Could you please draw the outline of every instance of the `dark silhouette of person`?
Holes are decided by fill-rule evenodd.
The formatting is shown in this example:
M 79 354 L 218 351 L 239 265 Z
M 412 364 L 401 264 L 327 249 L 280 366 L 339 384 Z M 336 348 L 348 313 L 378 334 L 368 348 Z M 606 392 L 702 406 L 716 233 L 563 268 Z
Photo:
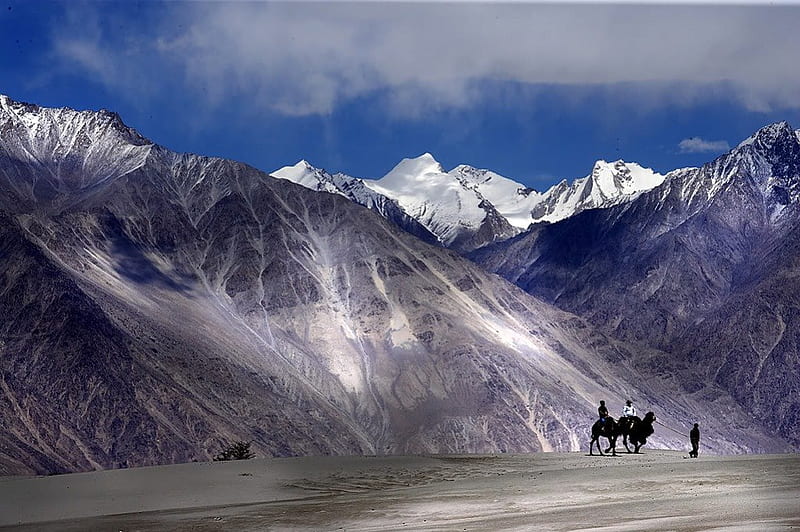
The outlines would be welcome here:
M 601 399 L 598 409 L 598 414 L 601 422 L 605 424 L 605 419 L 608 415 L 608 410 L 606 406 L 605 405 L 605 401 Z
M 690 432 L 690 440 L 692 447 L 692 449 L 689 454 L 690 457 L 697 458 L 698 456 L 700 436 L 700 432 L 698 423 L 695 423 L 693 428 Z

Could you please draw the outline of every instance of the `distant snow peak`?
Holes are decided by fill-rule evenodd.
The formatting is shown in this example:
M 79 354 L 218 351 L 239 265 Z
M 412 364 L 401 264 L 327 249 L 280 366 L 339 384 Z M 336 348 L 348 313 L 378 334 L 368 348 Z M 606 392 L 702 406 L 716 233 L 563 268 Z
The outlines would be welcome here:
M 772 139 L 788 134 L 792 134 L 793 130 L 787 121 L 783 120 L 775 123 L 769 124 L 761 128 L 756 134 L 756 138 L 761 138 L 765 140 Z
M 417 157 L 404 159 L 382 178 L 377 180 L 364 180 L 364 184 L 370 189 L 393 200 L 410 216 L 418 221 L 443 243 L 448 246 L 465 239 L 465 234 L 477 232 L 487 216 L 487 210 L 482 207 L 483 197 L 472 186 L 464 186 L 458 177 L 446 172 L 430 153 L 425 153 Z
M 628 163 L 622 160 L 611 162 L 597 160 L 589 176 L 575 180 L 571 185 L 565 179 L 545 192 L 541 201 L 532 211 L 533 221 L 553 223 L 570 217 L 586 209 L 605 208 L 632 200 L 643 192 L 650 190 L 662 184 L 666 176 L 634 163 Z
M 4 94 L 0 94 L 0 108 L 2 108 L 5 112 L 8 109 L 13 101 L 8 96 Z
M 664 176 L 648 168 L 644 168 L 636 163 L 627 163 L 621 159 L 611 163 L 601 160 L 596 162 L 592 174 L 592 178 L 599 187 L 606 199 L 613 199 L 620 195 L 627 195 L 651 189 L 663 182 Z
M 449 172 L 464 188 L 473 190 L 482 198 L 490 203 L 499 215 L 506 219 L 510 225 L 519 229 L 525 229 L 532 223 L 531 212 L 542 199 L 542 195 L 536 191 L 508 178 L 489 170 L 476 168 L 468 165 L 460 165 Z
M 28 103 L 15 100 L 4 94 L 0 94 L 0 108 L 5 114 L 12 113 L 17 114 L 23 112 L 35 111 L 41 109 L 38 105 Z
M 306 160 L 301 160 L 294 165 L 283 167 L 271 173 L 273 177 L 287 180 L 313 190 L 326 192 L 343 195 L 346 195 L 337 184 L 333 176 L 323 169 L 317 168 L 312 165 Z
M 355 201 L 365 205 L 375 204 L 375 199 L 366 200 L 367 191 L 392 201 L 406 214 L 417 221 L 446 246 L 462 250 L 488 242 L 512 237 L 536 222 L 557 222 L 588 208 L 606 208 L 632 199 L 640 193 L 660 185 L 665 177 L 648 168 L 621 160 L 610 162 L 602 160 L 596 162 L 590 175 L 569 184 L 566 179 L 543 194 L 490 170 L 463 164 L 448 171 L 428 152 L 416 157 L 403 159 L 382 178 L 358 180 L 342 174 L 331 175 L 302 161 L 274 172 L 273 176 L 290 180 L 309 188 L 342 194 L 353 199 L 355 188 L 365 190 Z
M 310 163 L 303 159 L 293 165 L 285 166 L 271 173 L 272 176 L 295 181 L 309 175 L 315 175 L 320 176 L 325 174 L 324 170 L 314 167 Z
M 445 170 L 442 166 L 431 154 L 426 152 L 419 156 L 414 158 L 405 158 L 380 180 L 385 185 L 395 182 L 402 182 L 410 180 L 415 181 L 423 180 L 427 176 L 431 174 L 444 174 Z

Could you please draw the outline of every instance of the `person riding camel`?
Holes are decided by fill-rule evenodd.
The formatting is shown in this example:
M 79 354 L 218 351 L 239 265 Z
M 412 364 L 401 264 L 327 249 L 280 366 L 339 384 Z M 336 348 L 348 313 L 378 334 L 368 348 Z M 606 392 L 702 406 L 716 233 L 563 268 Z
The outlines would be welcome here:
M 636 410 L 634 406 L 632 405 L 632 401 L 627 399 L 625 407 L 623 407 L 623 416 L 626 417 L 631 417 L 636 416 Z
M 598 415 L 602 423 L 605 423 L 605 419 L 608 415 L 609 413 L 604 400 L 601 400 L 598 409 Z
M 632 424 L 636 415 L 636 409 L 632 404 L 632 400 L 627 400 L 626 404 L 623 408 L 623 414 L 619 421 L 621 423 L 628 425 Z

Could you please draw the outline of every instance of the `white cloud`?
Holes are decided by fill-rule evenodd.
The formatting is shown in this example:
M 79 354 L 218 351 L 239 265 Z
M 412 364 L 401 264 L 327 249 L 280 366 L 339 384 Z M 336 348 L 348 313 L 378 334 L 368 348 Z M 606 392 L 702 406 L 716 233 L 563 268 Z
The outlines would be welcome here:
M 730 146 L 727 141 L 723 140 L 711 141 L 696 137 L 692 137 L 681 140 L 678 145 L 680 153 L 720 153 L 730 150 Z
M 280 113 L 300 115 L 331 112 L 339 103 L 378 91 L 386 94 L 393 109 L 400 113 L 420 113 L 431 108 L 468 105 L 484 95 L 479 88 L 484 81 L 535 84 L 597 85 L 631 84 L 658 89 L 660 101 L 674 103 L 689 99 L 719 97 L 720 88 L 751 110 L 800 106 L 800 70 L 796 67 L 800 38 L 800 7 L 766 7 L 658 5 L 586 5 L 449 3 L 345 3 L 271 2 L 263 3 L 165 3 L 163 23 L 125 29 L 129 34 L 98 39 L 66 26 L 57 42 L 60 56 L 102 77 L 122 90 L 136 91 L 128 85 L 133 78 L 176 78 L 188 87 L 202 87 L 212 100 L 242 95 Z M 677 85 L 684 87 L 672 95 L 665 88 Z M 113 77 L 103 65 L 113 65 Z

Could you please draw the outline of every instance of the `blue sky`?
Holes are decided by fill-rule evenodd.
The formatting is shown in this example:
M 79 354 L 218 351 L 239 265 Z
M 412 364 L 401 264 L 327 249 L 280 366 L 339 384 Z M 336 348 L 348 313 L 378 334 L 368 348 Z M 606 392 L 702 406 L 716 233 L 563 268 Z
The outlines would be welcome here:
M 401 159 L 430 151 L 447 169 L 462 163 L 488 168 L 541 190 L 561 179 L 588 175 L 596 159 L 635 161 L 663 172 L 706 162 L 766 124 L 783 119 L 800 129 L 800 5 L 575 4 L 396 2 L 325 3 L 293 2 L 3 2 L 0 10 L 0 91 L 12 98 L 48 106 L 115 110 L 143 135 L 172 149 L 236 159 L 268 171 L 304 158 L 317 166 L 361 177 L 380 177 Z

